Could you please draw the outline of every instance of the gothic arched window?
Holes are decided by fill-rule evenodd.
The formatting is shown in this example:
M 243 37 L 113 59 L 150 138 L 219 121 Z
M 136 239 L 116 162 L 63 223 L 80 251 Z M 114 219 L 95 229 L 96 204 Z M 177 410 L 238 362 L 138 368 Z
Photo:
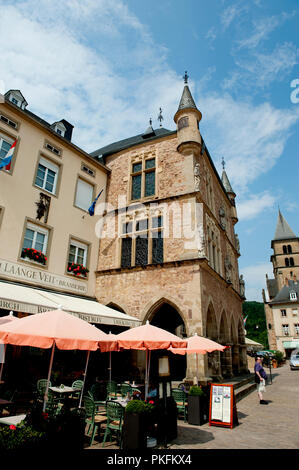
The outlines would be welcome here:
M 285 258 L 285 264 L 288 268 L 289 264 L 289 259 L 287 258 Z

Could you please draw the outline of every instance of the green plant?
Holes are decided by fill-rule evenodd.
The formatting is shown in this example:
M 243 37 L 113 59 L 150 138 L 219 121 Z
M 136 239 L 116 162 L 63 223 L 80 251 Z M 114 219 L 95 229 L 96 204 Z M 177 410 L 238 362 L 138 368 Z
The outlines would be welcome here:
M 125 409 L 126 413 L 135 413 L 139 414 L 144 413 L 147 411 L 147 404 L 144 402 L 140 400 L 136 400 L 132 399 L 127 405 Z
M 27 257 L 33 261 L 45 265 L 47 260 L 47 258 L 40 250 L 36 250 L 32 248 L 26 248 L 22 250 L 22 254 L 21 257 L 23 258 Z
M 201 387 L 202 386 L 195 386 L 195 385 L 191 387 L 189 393 L 190 396 L 205 396 L 205 394 Z
M 9 426 L 5 425 L 0 428 L 0 450 L 13 450 L 30 448 L 35 445 L 38 445 L 45 438 L 45 433 L 34 430 L 32 426 L 26 426 L 24 421 L 16 426 L 13 425 Z
M 277 363 L 280 364 L 283 362 L 284 358 L 284 356 L 282 352 L 280 351 L 276 351 L 274 355 L 274 359 L 276 359 Z
M 86 277 L 89 270 L 81 264 L 73 263 L 69 263 L 68 266 L 68 271 L 72 273 L 77 276 L 82 276 Z

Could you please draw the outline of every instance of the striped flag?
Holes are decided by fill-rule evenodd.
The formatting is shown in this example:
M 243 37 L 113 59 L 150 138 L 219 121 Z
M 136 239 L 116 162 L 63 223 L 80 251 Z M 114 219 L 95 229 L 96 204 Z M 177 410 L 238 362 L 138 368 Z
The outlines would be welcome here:
M 0 170 L 4 168 L 6 170 L 10 170 L 11 166 L 11 163 L 14 152 L 16 145 L 17 141 L 16 139 L 8 151 L 5 157 L 0 163 Z
M 244 319 L 243 317 L 243 323 L 245 329 L 246 322 L 248 317 L 248 314 Z

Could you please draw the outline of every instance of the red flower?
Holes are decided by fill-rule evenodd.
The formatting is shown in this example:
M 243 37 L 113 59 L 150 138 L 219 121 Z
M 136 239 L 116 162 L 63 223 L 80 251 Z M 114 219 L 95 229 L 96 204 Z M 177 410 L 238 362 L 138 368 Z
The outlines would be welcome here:
M 155 401 L 151 400 L 150 399 L 149 404 L 154 404 L 154 402 Z
M 16 430 L 16 426 L 12 425 L 11 426 L 10 424 L 9 429 L 14 430 Z
M 42 414 L 44 418 L 44 419 L 48 419 L 49 415 L 48 413 L 43 412 Z

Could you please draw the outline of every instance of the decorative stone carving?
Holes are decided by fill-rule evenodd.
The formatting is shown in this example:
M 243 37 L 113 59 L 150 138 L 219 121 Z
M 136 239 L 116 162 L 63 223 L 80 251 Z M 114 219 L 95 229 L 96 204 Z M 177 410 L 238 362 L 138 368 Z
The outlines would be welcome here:
M 200 166 L 197 162 L 194 167 L 194 183 L 195 191 L 199 191 L 200 189 Z
M 243 275 L 240 275 L 239 281 L 240 289 L 240 293 L 241 297 L 245 298 L 245 282 L 243 278 Z
M 47 223 L 49 210 L 50 204 L 51 199 L 50 196 L 40 193 L 40 200 L 34 204 L 38 205 L 37 206 L 37 212 L 36 219 L 39 220 L 41 220 L 43 216 L 44 218 L 44 223 Z
M 226 218 L 225 209 L 224 211 L 223 207 L 220 207 L 219 211 L 220 223 L 221 226 L 225 231 L 226 227 Z
M 235 244 L 237 252 L 240 253 L 240 244 L 238 236 L 238 234 L 235 234 Z
M 232 283 L 232 270 L 233 266 L 232 266 L 230 257 L 228 254 L 225 258 L 225 277 L 227 282 Z

